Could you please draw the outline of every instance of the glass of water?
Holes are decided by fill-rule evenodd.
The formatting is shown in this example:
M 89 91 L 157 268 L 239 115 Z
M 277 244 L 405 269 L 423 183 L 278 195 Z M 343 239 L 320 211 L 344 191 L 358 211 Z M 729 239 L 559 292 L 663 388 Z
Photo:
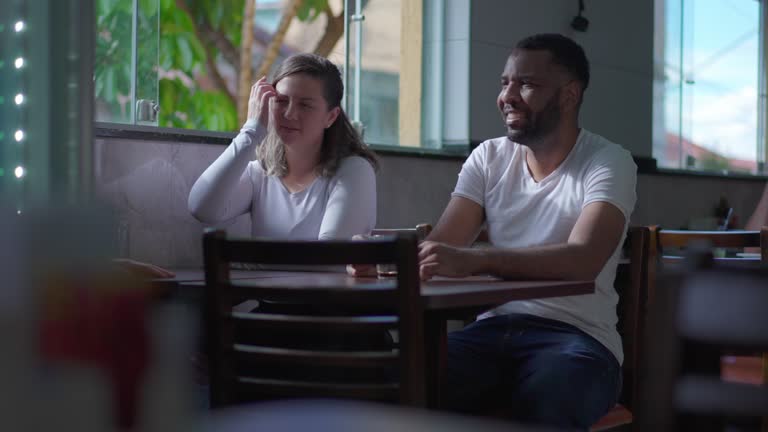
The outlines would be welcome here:
M 377 274 L 379 278 L 392 278 L 397 276 L 397 268 L 396 264 L 392 263 L 390 264 L 377 264 L 376 266 Z M 373 235 L 372 238 L 391 237 L 391 235 Z

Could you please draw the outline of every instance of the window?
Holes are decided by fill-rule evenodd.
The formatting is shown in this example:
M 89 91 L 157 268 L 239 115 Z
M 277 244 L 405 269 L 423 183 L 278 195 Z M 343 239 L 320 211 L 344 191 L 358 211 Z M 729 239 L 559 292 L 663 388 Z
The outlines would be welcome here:
M 96 51 L 94 61 L 95 120 L 104 122 L 156 124 L 155 105 L 158 100 L 158 35 L 159 13 L 158 0 L 97 0 L 96 5 L 97 26 L 96 31 Z M 188 54 L 181 51 L 180 56 Z
M 96 120 L 102 122 L 154 125 L 166 127 L 214 131 L 236 131 L 243 120 L 247 106 L 238 96 L 243 93 L 243 83 L 239 82 L 242 56 L 250 51 L 243 49 L 243 22 L 246 11 L 246 1 L 158 0 L 97 0 L 97 42 L 95 80 Z M 298 52 L 313 52 L 328 57 L 342 69 L 348 64 L 346 100 L 347 114 L 361 125 L 367 142 L 374 144 L 397 145 L 399 127 L 401 0 L 257 0 L 253 10 L 250 83 L 276 68 L 285 57 Z M 345 2 L 350 24 L 345 35 Z
M 654 52 L 655 67 L 653 121 L 653 154 L 660 167 L 726 173 L 766 174 L 764 162 L 766 158 L 764 120 L 766 114 L 764 104 L 765 95 L 762 36 L 763 32 L 763 2 L 755 0 L 656 0 L 656 34 Z

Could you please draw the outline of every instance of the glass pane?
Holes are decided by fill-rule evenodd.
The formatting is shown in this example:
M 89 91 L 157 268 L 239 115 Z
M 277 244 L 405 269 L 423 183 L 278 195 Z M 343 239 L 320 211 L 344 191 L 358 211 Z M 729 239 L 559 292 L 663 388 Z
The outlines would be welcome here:
M 96 33 L 95 74 L 95 121 L 122 123 L 133 123 L 131 92 L 132 75 L 132 36 L 133 14 L 133 0 L 97 0 L 96 5 L 97 28 Z
M 365 141 L 369 144 L 397 145 L 399 140 L 398 132 L 399 112 L 398 102 L 399 88 L 401 16 L 401 0 L 371 0 L 363 2 L 365 19 L 363 23 L 360 93 L 360 118 L 365 128 Z
M 656 0 L 655 8 L 657 12 L 655 27 L 654 66 L 655 65 L 653 113 L 653 137 L 654 141 L 653 154 L 659 166 L 670 168 L 679 168 L 683 166 L 680 141 L 681 131 L 680 114 L 682 90 L 681 74 L 683 61 L 682 56 L 682 2 L 678 0 Z
M 244 15 L 244 2 L 191 2 L 188 10 L 180 10 L 173 0 L 161 0 L 160 37 L 160 126 L 217 131 L 233 131 L 238 129 L 246 114 L 248 105 L 241 103 L 238 116 L 238 99 L 247 101 L 252 83 L 262 76 L 272 73 L 286 57 L 299 52 L 313 52 L 329 58 L 340 67 L 344 62 L 343 39 L 343 12 L 341 0 L 304 1 L 296 8 L 296 0 L 256 0 L 252 24 L 253 40 L 250 52 L 251 77 L 245 86 L 240 85 L 241 56 L 243 52 L 241 44 Z
M 159 0 L 139 0 L 138 5 L 136 74 L 135 119 L 137 124 L 158 125 L 157 117 L 159 96 L 158 74 L 159 54 Z
M 654 117 L 655 136 L 654 155 L 661 166 L 677 168 L 724 172 L 757 172 L 758 83 L 760 64 L 760 3 L 753 0 L 668 0 L 662 2 L 665 12 L 663 26 L 656 29 L 665 33 L 664 44 L 663 62 L 664 78 L 663 95 L 656 95 L 655 103 L 664 105 L 664 118 Z
M 158 99 L 158 48 L 159 0 L 97 0 L 96 5 L 97 28 L 95 62 L 95 121 L 157 125 L 155 110 Z M 133 41 L 134 30 L 136 35 L 135 46 Z M 138 12 L 134 21 L 134 10 Z

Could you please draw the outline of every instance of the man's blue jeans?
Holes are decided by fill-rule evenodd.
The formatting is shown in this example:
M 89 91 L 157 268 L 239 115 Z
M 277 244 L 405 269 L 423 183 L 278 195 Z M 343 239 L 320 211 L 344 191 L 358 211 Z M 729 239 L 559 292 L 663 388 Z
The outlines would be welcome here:
M 599 342 L 574 326 L 562 322 L 524 314 L 510 314 L 481 320 L 448 335 L 448 353 L 446 379 L 443 403 L 447 409 L 469 413 L 496 412 L 502 410 L 518 421 L 543 424 L 561 427 L 586 429 L 612 408 L 617 401 L 621 386 L 621 368 L 613 354 Z

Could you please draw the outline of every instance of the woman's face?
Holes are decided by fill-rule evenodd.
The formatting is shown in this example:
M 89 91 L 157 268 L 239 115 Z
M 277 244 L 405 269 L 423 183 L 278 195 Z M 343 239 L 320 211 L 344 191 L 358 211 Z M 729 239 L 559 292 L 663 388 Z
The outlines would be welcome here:
M 287 76 L 281 79 L 276 86 L 277 95 L 274 101 L 274 118 L 276 132 L 286 145 L 320 145 L 322 142 L 324 130 L 334 122 L 340 111 L 340 107 L 335 107 L 329 110 L 323 94 L 323 82 L 319 79 L 300 73 Z

